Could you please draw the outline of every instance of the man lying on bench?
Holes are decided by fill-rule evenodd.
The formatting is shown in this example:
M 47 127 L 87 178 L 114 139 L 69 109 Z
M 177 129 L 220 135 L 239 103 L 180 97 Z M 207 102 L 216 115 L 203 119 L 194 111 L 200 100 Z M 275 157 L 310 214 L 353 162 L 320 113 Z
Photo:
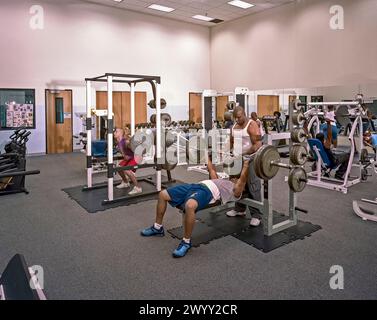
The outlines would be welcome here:
M 211 180 L 207 180 L 194 184 L 185 184 L 172 187 L 160 192 L 156 212 L 156 223 L 151 227 L 141 231 L 141 235 L 145 237 L 157 236 L 161 237 L 165 235 L 164 229 L 162 225 L 168 202 L 172 206 L 178 208 L 183 208 L 185 216 L 184 223 L 184 236 L 178 247 L 173 253 L 173 257 L 177 258 L 184 257 L 192 246 L 191 239 L 192 234 L 196 219 L 195 214 L 220 200 L 224 204 L 230 202 L 234 202 L 240 199 L 244 190 L 248 178 L 249 160 L 244 161 L 241 174 L 239 179 L 224 180 L 219 179 L 215 167 L 209 159 L 208 162 L 208 168 Z

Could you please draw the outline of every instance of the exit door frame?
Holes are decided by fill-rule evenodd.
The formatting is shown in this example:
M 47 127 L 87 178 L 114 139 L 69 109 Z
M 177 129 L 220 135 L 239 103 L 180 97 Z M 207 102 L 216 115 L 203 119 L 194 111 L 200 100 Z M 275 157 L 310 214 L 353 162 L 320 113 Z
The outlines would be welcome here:
M 72 124 L 71 126 L 72 148 L 71 152 L 73 153 L 74 149 L 73 144 L 73 129 L 74 125 L 73 120 L 74 122 L 73 115 L 73 90 L 71 89 L 45 89 L 45 153 L 48 154 L 48 143 L 47 139 L 48 135 L 48 125 L 47 120 L 48 122 L 47 113 L 47 108 L 48 100 L 47 96 L 48 92 L 53 93 L 53 91 L 59 92 L 66 91 L 70 92 L 71 94 L 71 116 Z

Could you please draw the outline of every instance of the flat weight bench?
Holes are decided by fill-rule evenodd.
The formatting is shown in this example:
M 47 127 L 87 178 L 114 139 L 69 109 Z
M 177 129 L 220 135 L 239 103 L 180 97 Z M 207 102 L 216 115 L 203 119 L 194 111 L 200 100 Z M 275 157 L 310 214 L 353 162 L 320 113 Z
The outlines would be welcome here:
M 215 203 L 211 204 L 196 213 L 198 213 L 202 212 L 218 207 L 220 207 L 222 203 L 220 202 L 222 201 L 216 201 Z M 184 213 L 185 211 L 185 206 L 184 205 L 176 207 L 181 213 Z
M 18 254 L 11 259 L 0 278 L 0 300 L 46 300 L 43 290 L 38 288 L 38 284 L 33 281 L 34 275 L 32 270 L 28 268 L 25 259 L 22 255 Z M 32 288 L 32 283 L 34 283 L 34 288 Z

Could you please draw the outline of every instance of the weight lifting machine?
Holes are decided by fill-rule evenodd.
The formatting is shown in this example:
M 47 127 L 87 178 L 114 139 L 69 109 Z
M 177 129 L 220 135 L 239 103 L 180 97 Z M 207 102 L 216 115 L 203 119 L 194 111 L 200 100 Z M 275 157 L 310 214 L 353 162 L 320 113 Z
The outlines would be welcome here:
M 161 106 L 161 80 L 159 76 L 132 75 L 126 74 L 107 73 L 98 77 L 90 78 L 86 78 L 86 103 L 87 111 L 86 120 L 87 146 L 86 150 L 87 160 L 87 185 L 82 191 L 88 191 L 101 188 L 107 188 L 108 193 L 107 198 L 102 204 L 110 204 L 130 199 L 130 196 L 117 198 L 114 197 L 114 175 L 116 172 L 141 168 L 156 168 L 156 183 L 148 179 L 141 179 L 145 182 L 154 185 L 157 189 L 154 191 L 146 192 L 132 197 L 132 198 L 143 197 L 147 195 L 156 194 L 160 192 L 162 187 L 162 183 L 161 166 L 157 165 L 162 157 Z M 156 104 L 156 163 L 152 164 L 141 164 L 137 166 L 127 167 L 115 167 L 113 149 L 114 145 L 113 140 L 114 123 L 113 116 L 113 83 L 120 83 L 129 85 L 131 92 L 131 136 L 135 136 L 135 88 L 138 83 L 147 83 L 151 84 L 153 93 L 154 100 Z M 108 101 L 107 110 L 107 126 L 108 130 L 107 139 L 107 161 L 108 165 L 107 170 L 107 184 L 93 185 L 93 176 L 92 147 L 91 143 L 92 137 L 92 115 L 93 111 L 92 106 L 92 82 L 107 82 Z
M 294 102 L 298 108 L 306 105 L 309 107 L 330 106 L 328 105 L 338 106 L 337 115 L 337 121 L 343 122 L 342 118 L 348 118 L 349 116 L 348 112 L 350 107 L 354 107 L 353 111 L 356 117 L 354 121 L 348 138 L 351 145 L 350 155 L 346 172 L 344 176 L 344 180 L 342 181 L 329 177 L 324 176 L 321 171 L 324 169 L 335 169 L 329 167 L 329 163 L 324 154 L 324 149 L 318 144 L 316 139 L 311 139 L 311 149 L 315 155 L 316 163 L 316 170 L 308 174 L 309 180 L 308 185 L 342 192 L 346 195 L 348 188 L 361 182 L 362 172 L 362 166 L 360 162 L 358 164 L 354 164 L 354 160 L 356 147 L 355 138 L 358 133 L 359 144 L 362 150 L 364 145 L 363 138 L 363 125 L 362 120 L 363 110 L 361 101 L 343 102 L 319 102 L 304 104 L 298 101 Z M 310 129 L 314 122 L 317 122 L 316 134 L 319 132 L 319 124 L 318 113 L 317 117 L 313 117 L 309 123 L 309 127 Z M 357 167 L 359 172 L 357 177 L 350 177 L 352 167 Z M 347 111 L 347 114 L 342 114 L 344 107 Z M 305 120 L 305 116 L 301 113 L 303 122 Z
M 377 222 L 377 197 L 376 200 L 372 201 L 372 200 L 363 199 L 360 201 L 353 201 L 353 209 L 355 213 L 365 221 L 369 220 L 372 221 Z
M 301 151 L 304 145 L 292 142 L 290 131 L 283 133 L 267 134 L 267 144 L 260 149 L 254 157 L 253 162 L 256 175 L 262 179 L 261 198 L 261 202 L 250 199 L 243 199 L 238 202 L 245 205 L 250 213 L 250 207 L 258 209 L 262 214 L 262 219 L 265 236 L 271 236 L 297 225 L 298 223 L 298 212 L 306 213 L 308 211 L 297 207 L 297 193 L 303 191 L 307 182 L 307 176 L 305 170 L 301 167 L 305 164 L 307 156 L 306 149 Z M 272 203 L 272 179 L 277 173 L 280 168 L 289 169 L 290 172 L 288 180 L 289 186 L 289 215 L 285 220 L 275 224 L 274 221 L 274 213 Z M 289 139 L 290 159 L 290 164 L 285 164 L 281 162 L 279 153 L 276 147 L 273 147 L 274 141 Z M 300 126 L 291 119 L 295 117 L 289 116 L 289 128 L 296 128 Z M 292 115 L 296 112 L 291 104 L 289 114 Z

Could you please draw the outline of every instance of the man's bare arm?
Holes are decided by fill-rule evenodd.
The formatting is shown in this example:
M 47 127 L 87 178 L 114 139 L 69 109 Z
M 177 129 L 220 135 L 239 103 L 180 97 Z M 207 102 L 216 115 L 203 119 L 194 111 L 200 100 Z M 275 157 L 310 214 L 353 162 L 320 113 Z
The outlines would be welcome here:
M 209 173 L 209 175 L 211 180 L 216 179 L 218 179 L 218 175 L 217 174 L 216 169 L 211 160 L 209 156 L 208 160 L 208 164 L 207 166 Z
M 242 170 L 240 178 L 239 178 L 235 184 L 233 191 L 234 195 L 236 198 L 240 198 L 242 195 L 245 188 L 245 186 L 247 182 L 249 170 L 249 161 L 244 161 Z
M 254 121 L 252 121 L 249 126 L 248 129 L 248 134 L 249 134 L 252 145 L 249 149 L 243 151 L 243 155 L 248 155 L 253 154 L 257 151 L 259 150 L 259 149 L 262 145 L 260 132 L 258 124 Z

